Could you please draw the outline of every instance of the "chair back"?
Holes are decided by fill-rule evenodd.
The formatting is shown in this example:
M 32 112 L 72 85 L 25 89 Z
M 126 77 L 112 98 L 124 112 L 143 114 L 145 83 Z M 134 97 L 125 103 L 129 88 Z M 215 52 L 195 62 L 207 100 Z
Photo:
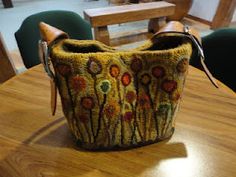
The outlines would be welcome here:
M 222 82 L 233 90 L 236 91 L 236 68 L 235 70 L 236 63 L 236 59 L 235 61 L 236 55 L 235 49 L 236 43 L 236 29 L 234 28 L 222 28 L 216 30 L 210 34 L 202 38 L 202 44 L 205 56 L 205 62 L 208 68 L 212 74 L 215 78 Z M 189 63 L 197 68 L 201 68 L 199 61 L 195 59 L 194 59 Z
M 69 11 L 59 10 L 55 10 L 51 11 L 46 11 L 34 14 L 26 18 L 23 22 L 18 31 L 15 32 L 15 37 L 24 63 L 27 69 L 40 63 L 38 52 L 38 42 L 40 38 L 39 28 L 38 26 L 40 22 L 44 22 L 56 27 L 68 33 L 70 37 L 78 40 L 85 39 L 92 39 L 92 32 L 90 24 L 82 18 L 77 13 Z

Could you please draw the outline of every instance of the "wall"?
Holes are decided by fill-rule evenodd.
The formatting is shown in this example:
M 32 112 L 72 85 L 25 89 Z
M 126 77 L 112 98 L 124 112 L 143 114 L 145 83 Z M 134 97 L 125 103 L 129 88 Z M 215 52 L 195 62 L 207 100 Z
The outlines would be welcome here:
M 189 14 L 206 20 L 211 21 L 213 20 L 215 14 L 219 1 L 220 0 L 193 0 L 193 3 L 191 8 L 189 12 Z

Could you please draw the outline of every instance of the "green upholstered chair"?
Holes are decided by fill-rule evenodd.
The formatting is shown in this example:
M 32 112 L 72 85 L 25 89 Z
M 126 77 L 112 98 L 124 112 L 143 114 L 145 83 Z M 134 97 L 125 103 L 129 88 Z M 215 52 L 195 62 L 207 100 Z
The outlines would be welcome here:
M 60 10 L 54 10 L 52 11 L 46 11 L 34 14 L 26 18 L 21 25 L 18 31 L 15 32 L 15 36 L 18 46 L 21 55 L 26 68 L 29 68 L 36 65 L 40 63 L 38 55 L 38 42 L 40 38 L 39 27 L 39 22 L 44 22 L 64 31 L 69 34 L 70 38 L 77 39 L 92 39 L 92 30 L 90 24 L 87 22 L 76 13 L 75 12 Z
M 236 92 L 236 29 L 234 28 L 222 28 L 216 30 L 210 34 L 202 38 L 202 43 L 205 56 L 205 62 L 208 68 L 214 77 L 222 82 Z M 199 61 L 193 59 L 190 63 L 192 65 L 198 68 L 201 68 L 200 65 Z

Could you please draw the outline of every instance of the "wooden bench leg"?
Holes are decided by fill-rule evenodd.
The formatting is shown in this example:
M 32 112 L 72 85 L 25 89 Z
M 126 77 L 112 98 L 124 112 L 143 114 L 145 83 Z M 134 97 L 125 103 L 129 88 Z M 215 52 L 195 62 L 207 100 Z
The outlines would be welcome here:
M 148 32 L 155 33 L 162 27 L 166 24 L 166 17 L 161 17 L 159 18 L 154 18 L 149 20 L 148 28 Z
M 4 8 L 9 8 L 13 7 L 12 1 L 10 0 L 2 0 L 2 2 L 4 6 Z
M 95 40 L 97 40 L 104 43 L 104 44 L 109 45 L 110 45 L 110 39 L 109 35 L 108 28 L 107 26 L 102 26 L 104 27 L 95 27 L 94 30 Z

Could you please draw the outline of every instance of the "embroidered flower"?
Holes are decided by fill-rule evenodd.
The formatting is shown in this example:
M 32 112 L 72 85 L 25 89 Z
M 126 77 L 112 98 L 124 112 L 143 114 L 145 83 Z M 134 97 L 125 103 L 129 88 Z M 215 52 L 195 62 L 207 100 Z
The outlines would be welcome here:
M 148 95 L 144 93 L 142 93 L 138 99 L 138 102 L 141 108 L 144 109 L 150 109 L 150 101 Z
M 163 67 L 159 66 L 156 66 L 152 68 L 152 74 L 155 78 L 159 79 L 157 78 L 163 78 L 165 75 L 165 69 Z
M 119 76 L 120 72 L 120 67 L 119 69 L 118 65 L 114 64 L 110 66 L 110 75 L 115 78 L 117 78 Z
M 76 91 L 79 92 L 77 91 L 81 91 L 85 89 L 86 87 L 86 81 L 83 77 L 79 76 L 74 76 L 71 81 L 72 88 Z
M 79 115 L 79 120 L 83 123 L 87 123 L 89 119 L 87 115 L 83 114 Z
M 174 93 L 174 91 L 177 87 L 177 82 L 173 80 L 169 80 L 167 79 L 163 81 L 161 86 L 162 90 L 163 90 L 168 93 L 171 94 L 173 91 Z
M 149 85 L 151 82 L 151 76 L 149 74 L 145 73 L 146 74 L 141 75 L 141 83 L 144 85 Z
M 132 60 L 131 65 L 132 66 L 130 66 L 132 71 L 136 73 L 140 71 L 142 68 L 142 61 L 140 59 L 136 58 Z
M 131 75 L 127 72 L 126 72 L 122 75 L 121 79 L 122 83 L 124 86 L 128 86 L 131 82 Z
M 87 63 L 87 69 L 89 73 L 93 76 L 94 76 L 101 73 L 102 69 L 102 65 L 101 65 L 100 61 L 96 60 L 98 59 L 90 58 Z
M 187 58 L 185 58 L 180 61 L 179 62 L 177 65 L 177 67 L 176 67 L 178 72 L 183 73 L 187 71 L 188 67 L 188 63 L 189 63 Z
M 109 80 L 102 80 L 98 85 L 98 89 L 105 94 L 106 94 L 110 91 L 111 87 L 111 84 Z
M 132 104 L 133 102 L 133 100 L 134 102 L 136 98 L 136 94 L 132 91 L 128 91 L 126 94 L 126 99 L 128 103 Z
M 61 75 L 65 77 L 68 77 L 71 73 L 71 67 L 68 65 L 63 64 L 59 64 L 56 66 L 57 70 L 60 74 Z
M 129 112 L 125 112 L 125 113 L 122 117 L 123 120 L 127 122 L 130 122 L 133 118 L 133 114 L 130 110 Z
M 171 107 L 171 105 L 167 103 L 161 103 L 158 108 L 158 114 L 161 115 L 166 115 L 166 114 L 169 110 Z
M 111 102 L 105 106 L 104 113 L 106 116 L 106 117 L 111 118 L 115 116 L 116 114 L 120 112 L 120 108 L 117 104 L 116 102 Z
M 94 108 L 95 104 L 93 98 L 89 96 L 85 97 L 82 97 L 81 100 L 81 104 L 84 109 L 90 110 Z

